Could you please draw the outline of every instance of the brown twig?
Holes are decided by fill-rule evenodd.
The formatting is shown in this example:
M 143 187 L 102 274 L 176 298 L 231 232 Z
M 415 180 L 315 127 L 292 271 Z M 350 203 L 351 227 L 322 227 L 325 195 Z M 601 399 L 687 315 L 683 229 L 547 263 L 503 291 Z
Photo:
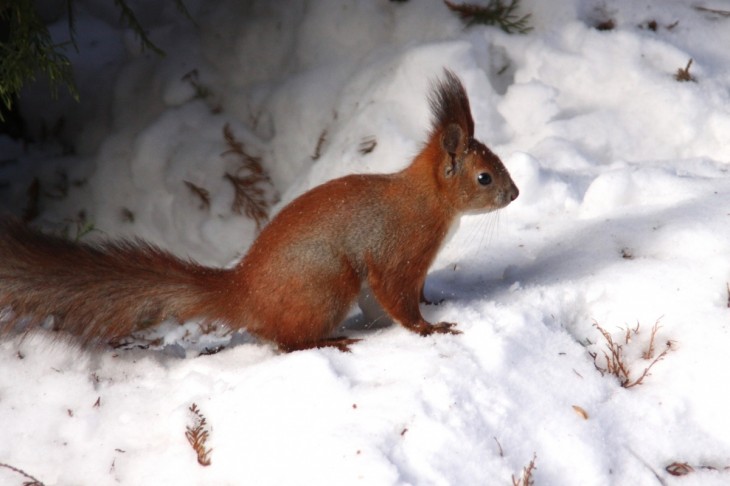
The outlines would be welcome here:
M 321 133 L 318 139 L 315 149 L 314 154 L 310 158 L 314 161 L 318 160 L 321 156 L 321 152 L 325 142 L 326 142 L 327 132 L 325 128 Z
M 208 467 L 211 463 L 210 455 L 213 450 L 208 448 L 206 443 L 210 434 L 208 430 L 206 430 L 207 422 L 205 418 L 194 402 L 188 409 L 193 414 L 194 422 L 194 426 L 187 426 L 185 434 L 188 441 L 197 454 L 197 460 L 200 465 Z
M 645 378 L 650 375 L 650 371 L 654 365 L 663 359 L 672 348 L 671 341 L 667 341 L 666 348 L 646 367 L 638 378 L 632 380 L 629 366 L 626 362 L 623 345 L 614 341 L 612 336 L 596 322 L 594 326 L 599 330 L 605 341 L 606 350 L 602 352 L 605 363 L 604 365 L 599 365 L 598 360 L 598 354 L 595 352 L 588 352 L 594 361 L 594 365 L 601 374 L 607 373 L 615 376 L 619 381 L 622 387 L 629 388 L 642 384 Z M 655 352 L 654 343 L 656 335 L 659 328 L 659 321 L 657 321 L 652 329 L 649 345 L 647 349 L 642 355 L 647 360 L 652 358 Z M 624 344 L 629 345 L 631 334 L 639 334 L 639 324 L 633 329 L 626 329 L 624 337 Z
M 676 70 L 675 77 L 676 80 L 682 82 L 690 82 L 688 81 L 696 82 L 696 78 L 690 73 L 690 68 L 693 62 L 693 58 L 690 58 L 685 68 L 680 68 Z
M 528 465 L 523 468 L 522 474 L 520 478 L 516 478 L 513 474 L 512 477 L 512 482 L 513 486 L 530 486 L 534 485 L 533 473 L 536 468 L 535 462 L 536 460 L 536 454 L 534 454 L 532 459 Z
M 654 358 L 655 346 L 655 342 L 656 334 L 660 327 L 659 322 L 660 320 L 658 319 L 653 326 L 652 329 L 647 349 L 642 354 L 642 358 L 648 360 Z
M 23 470 L 10 465 L 4 463 L 0 463 L 0 467 L 6 468 L 12 471 L 25 477 L 28 481 L 23 482 L 23 486 L 45 486 L 41 481 L 29 474 Z
M 244 214 L 250 219 L 254 220 L 258 232 L 268 220 L 268 210 L 269 208 L 265 190 L 257 185 L 262 181 L 256 177 L 244 176 L 240 176 L 225 172 L 224 176 L 233 185 L 235 194 L 231 209 L 238 214 Z
M 684 476 L 689 474 L 693 472 L 698 469 L 701 469 L 713 471 L 721 471 L 726 472 L 730 471 L 730 466 L 718 467 L 713 466 L 709 465 L 697 465 L 693 466 L 685 462 L 679 462 L 677 461 L 667 466 L 665 469 L 668 473 L 674 476 Z
M 377 145 L 377 140 L 373 137 L 365 137 L 361 142 L 358 150 L 360 154 L 365 155 L 369 154 L 374 150 Z
M 730 17 L 730 11 L 717 9 L 714 9 L 701 6 L 693 6 L 696 10 L 721 16 L 724 17 Z
M 674 476 L 683 476 L 695 471 L 694 468 L 687 463 L 674 462 L 666 467 L 665 470 L 670 474 Z
M 200 209 L 209 209 L 211 204 L 210 195 L 209 191 L 187 180 L 183 181 L 193 194 L 199 198 L 201 202 Z
M 487 5 L 480 5 L 468 3 L 454 3 L 448 0 L 443 0 L 448 9 L 458 14 L 467 27 L 477 24 L 492 25 L 498 25 L 505 33 L 519 33 L 524 34 L 533 29 L 529 25 L 531 14 L 527 14 L 521 17 L 516 13 L 519 5 L 519 0 L 490 0 Z
M 499 452 L 500 457 L 504 457 L 504 454 L 503 449 L 500 442 L 499 441 L 496 436 L 492 438 L 495 440 L 495 441 L 497 445 Z
M 671 348 L 669 346 L 659 354 L 644 370 L 640 376 L 635 380 L 631 382 L 621 384 L 625 388 L 630 388 L 634 386 L 642 384 L 644 379 L 648 376 L 651 369 L 655 364 L 663 359 Z
M 234 187 L 234 200 L 231 207 L 236 214 L 244 214 L 255 222 L 259 231 L 268 220 L 268 213 L 271 205 L 275 203 L 277 198 L 270 177 L 261 164 L 261 158 L 250 155 L 245 149 L 243 143 L 237 140 L 232 133 L 230 126 L 226 124 L 223 129 L 224 138 L 229 148 L 220 155 L 224 156 L 231 154 L 239 159 L 240 165 L 234 173 L 227 172 L 223 175 Z
M 209 87 L 201 82 L 199 78 L 199 73 L 197 69 L 192 69 L 181 78 L 182 81 L 188 82 L 194 91 L 194 98 L 204 100 L 208 103 L 212 113 L 219 113 L 222 111 L 222 107 L 219 102 L 218 102 L 213 99 L 217 98 Z

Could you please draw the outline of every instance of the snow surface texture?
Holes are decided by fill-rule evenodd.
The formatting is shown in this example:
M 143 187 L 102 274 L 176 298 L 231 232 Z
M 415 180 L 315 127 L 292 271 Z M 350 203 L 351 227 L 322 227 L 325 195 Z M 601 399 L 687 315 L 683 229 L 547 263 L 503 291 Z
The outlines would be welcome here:
M 69 185 L 62 198 L 48 189 L 42 194 L 39 223 L 56 229 L 81 211 L 107 236 L 139 236 L 208 264 L 227 265 L 255 238 L 255 223 L 230 211 L 234 188 L 222 175 L 236 168 L 222 134 L 225 124 L 269 172 L 282 204 L 327 179 L 355 172 L 393 172 L 405 166 L 423 141 L 430 121 L 426 99 L 430 81 L 448 67 L 460 75 L 471 97 L 477 136 L 502 157 L 521 191 L 520 199 L 497 215 L 466 217 L 430 272 L 425 293 L 440 306 L 423 306 L 427 320 L 458 322 L 463 335 L 421 338 L 397 326 L 366 329 L 354 313 L 348 333 L 365 339 L 346 354 L 330 349 L 281 354 L 272 347 L 238 335 L 218 354 L 198 355 L 226 338 L 201 336 L 195 323 L 160 328 L 164 346 L 157 350 L 86 351 L 44 334 L 0 342 L 0 462 L 20 468 L 49 485 L 239 485 L 450 485 L 509 484 L 535 456 L 535 485 L 730 484 L 730 394 L 730 315 L 727 283 L 730 279 L 730 17 L 704 9 L 730 10 L 730 2 L 717 0 L 521 1 L 535 29 L 523 37 L 484 27 L 468 28 L 439 1 L 185 1 L 197 24 L 177 13 L 172 2 L 129 2 L 167 57 L 139 52 L 137 39 L 120 25 L 112 2 L 77 1 L 78 54 L 73 56 L 83 101 L 50 103 L 39 88 L 22 101 L 31 129 L 54 125 L 64 115 L 58 137 L 71 152 L 48 142 L 27 147 L 2 138 L 2 199 L 7 207 L 22 207 L 33 176 L 52 189 L 63 172 Z M 658 320 L 654 357 L 672 345 L 639 386 L 624 388 L 605 369 L 606 342 L 596 322 L 620 344 L 633 380 L 652 362 L 642 358 Z M 206 419 L 211 466 L 200 466 L 184 432 L 196 419 L 188 409 L 194 402 Z M 208 210 L 182 181 L 208 189 L 212 200 Z M 23 476 L 0 466 L 0 484 L 22 484 Z M 672 463 L 688 463 L 695 471 L 677 478 L 665 470 Z M 678 82 L 674 74 L 691 59 L 694 81 Z M 62 17 L 53 28 L 61 40 L 67 31 Z M 611 19 L 614 28 L 602 32 L 594 27 Z

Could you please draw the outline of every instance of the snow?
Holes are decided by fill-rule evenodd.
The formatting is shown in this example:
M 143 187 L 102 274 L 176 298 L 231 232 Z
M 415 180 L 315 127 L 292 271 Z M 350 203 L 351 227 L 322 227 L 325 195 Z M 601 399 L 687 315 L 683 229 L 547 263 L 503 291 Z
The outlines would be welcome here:
M 163 325 L 158 332 L 164 344 L 154 349 L 87 350 L 43 332 L 0 341 L 0 462 L 21 469 L 49 485 L 92 484 L 303 484 L 432 485 L 509 484 L 535 456 L 534 481 L 541 485 L 709 485 L 730 483 L 729 352 L 730 210 L 730 69 L 728 17 L 703 9 L 730 10 L 726 0 L 521 1 L 535 30 L 526 35 L 508 35 L 493 27 L 465 27 L 440 1 L 186 2 L 195 24 L 178 13 L 171 2 L 130 2 L 165 57 L 139 51 L 138 39 L 120 24 L 114 8 L 91 0 L 76 1 L 78 54 L 71 55 L 82 97 L 79 105 L 66 98 L 52 104 L 41 85 L 30 89 L 21 102 L 30 127 L 40 140 L 43 126 L 58 127 L 56 136 L 28 146 L 0 136 L 0 204 L 19 214 L 33 177 L 41 182 L 40 226 L 57 231 L 82 211 L 98 230 L 83 238 L 139 236 L 210 265 L 228 265 L 255 239 L 256 224 L 232 211 L 233 188 L 223 175 L 237 167 L 222 136 L 224 125 L 266 166 L 282 205 L 325 180 L 354 172 L 393 172 L 405 166 L 423 143 L 429 125 L 428 86 L 447 66 L 460 76 L 470 95 L 477 136 L 501 156 L 521 191 L 519 199 L 496 215 L 463 217 L 459 230 L 442 250 L 427 279 L 426 295 L 442 304 L 422 307 L 427 320 L 458 322 L 463 335 L 421 338 L 397 326 L 367 325 L 354 310 L 344 332 L 365 339 L 345 354 L 329 348 L 284 354 L 245 335 L 202 335 L 197 323 Z M 598 372 L 607 345 L 595 323 L 622 345 L 634 380 L 652 362 L 642 358 L 656 322 L 655 355 L 672 345 L 640 385 L 623 389 L 615 377 Z M 207 420 L 211 466 L 200 466 L 184 432 L 196 422 L 189 408 L 194 402 Z M 212 200 L 206 211 L 183 181 L 208 189 Z M 26 477 L 0 466 L 0 484 L 22 484 Z M 677 478 L 665 469 L 674 462 L 691 464 L 695 471 Z M 678 82 L 673 75 L 691 59 L 694 82 Z M 69 183 L 64 197 L 53 192 L 63 172 Z M 62 17 L 52 27 L 59 40 L 68 34 Z M 611 18 L 616 28 L 600 32 L 595 25 Z M 365 140 L 377 141 L 371 153 L 359 152 Z M 220 353 L 200 353 L 223 344 Z

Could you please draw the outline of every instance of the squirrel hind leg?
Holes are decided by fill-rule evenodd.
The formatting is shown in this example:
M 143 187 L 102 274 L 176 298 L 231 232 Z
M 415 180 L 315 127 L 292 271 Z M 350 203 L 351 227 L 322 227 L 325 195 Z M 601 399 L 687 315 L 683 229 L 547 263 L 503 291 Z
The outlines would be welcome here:
M 310 308 L 298 306 L 287 309 L 277 315 L 268 314 L 265 323 L 260 321 L 260 325 L 253 328 L 249 327 L 249 331 L 261 338 L 275 343 L 280 350 L 287 352 L 326 347 L 334 347 L 344 351 L 349 351 L 348 346 L 357 341 L 343 337 L 330 337 L 330 335 L 344 319 L 350 306 L 349 302 L 348 305 L 341 305 L 339 309 L 330 308 L 328 312 L 324 313 L 325 306 L 317 306 Z M 264 316 L 259 314 L 259 319 Z
M 263 339 L 274 343 L 284 352 L 325 347 L 334 347 L 346 352 L 348 346 L 357 341 L 346 338 L 331 338 L 330 336 L 345 318 L 357 296 L 360 285 L 359 279 L 354 272 L 342 272 L 327 279 L 314 282 L 289 280 L 289 296 L 286 300 L 273 302 L 262 295 L 254 305 L 246 310 L 252 321 L 245 326 L 249 332 Z M 272 291 L 269 295 L 275 295 Z

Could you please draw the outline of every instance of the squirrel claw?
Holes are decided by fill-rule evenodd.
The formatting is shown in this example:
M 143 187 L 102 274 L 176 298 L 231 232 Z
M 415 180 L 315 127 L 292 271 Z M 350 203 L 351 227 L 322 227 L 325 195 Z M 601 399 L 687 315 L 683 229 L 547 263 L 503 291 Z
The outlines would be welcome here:
M 425 326 L 421 329 L 419 333 L 423 336 L 427 336 L 435 333 L 438 334 L 454 334 L 452 335 L 462 334 L 462 331 L 456 329 L 452 329 L 456 326 L 456 323 L 442 322 L 436 324 Z
M 332 347 L 338 349 L 339 351 L 348 353 L 351 352 L 350 345 L 354 344 L 362 340 L 361 339 L 341 337 L 336 337 L 334 338 L 326 339 L 318 343 L 316 347 L 319 348 L 328 347 Z
M 351 352 L 350 345 L 354 344 L 362 340 L 361 339 L 351 338 L 340 336 L 341 337 L 328 338 L 315 342 L 303 343 L 287 346 L 280 346 L 281 350 L 288 353 L 290 352 L 299 351 L 310 349 L 317 349 L 330 347 L 335 348 L 342 352 Z

